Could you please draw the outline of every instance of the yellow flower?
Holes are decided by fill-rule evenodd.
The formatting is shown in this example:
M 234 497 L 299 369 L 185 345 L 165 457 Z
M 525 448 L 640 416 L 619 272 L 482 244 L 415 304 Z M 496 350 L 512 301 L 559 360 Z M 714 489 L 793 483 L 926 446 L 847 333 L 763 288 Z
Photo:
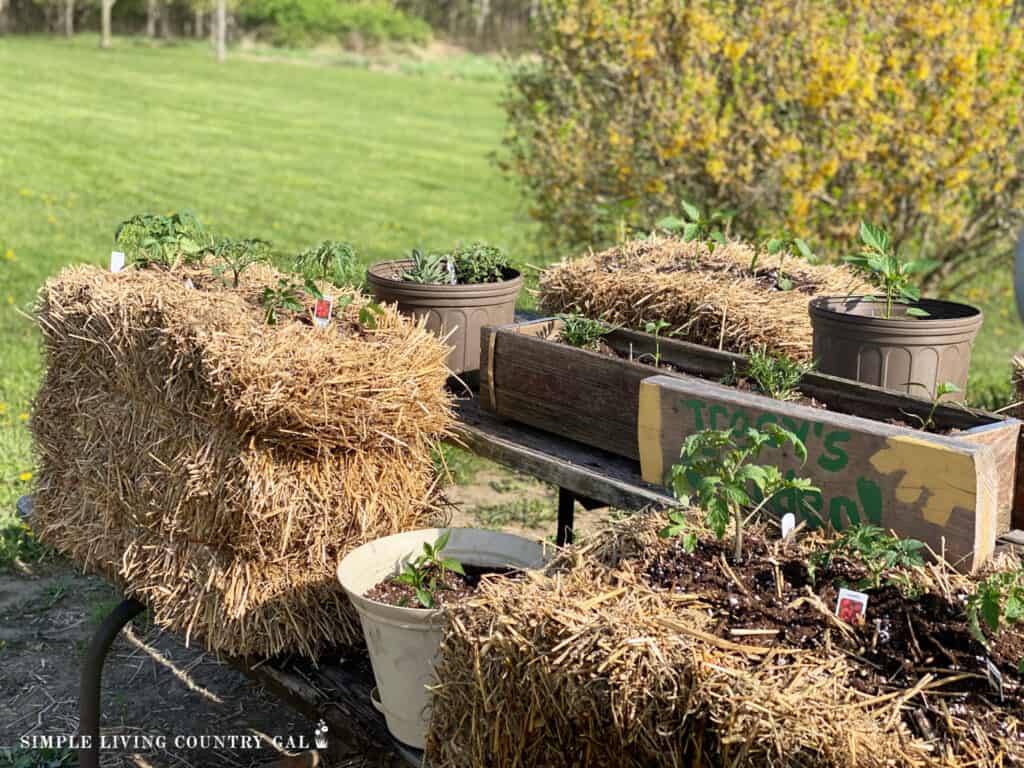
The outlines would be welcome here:
M 7 407 L 5 403 L 0 403 L 0 415 L 2 415 L 6 413 L 6 409 Z
M 8 295 L 7 298 L 7 303 L 8 305 L 12 305 L 15 303 L 14 298 L 13 296 Z
M 26 471 L 19 474 L 19 479 L 23 482 L 27 482 L 32 479 L 33 475 L 32 472 Z
M 13 249 L 7 248 L 4 253 L 4 259 L 8 261 L 15 261 L 16 257 L 15 253 Z
M 19 189 L 19 195 L 23 197 L 30 198 L 34 195 L 30 190 L 26 188 Z
M 21 421 L 27 421 L 29 418 L 29 414 L 26 412 L 22 412 L 18 414 L 18 419 Z
M 57 221 L 56 217 L 52 214 L 50 214 L 47 218 L 48 223 L 52 224 L 50 225 L 54 225 L 58 222 Z

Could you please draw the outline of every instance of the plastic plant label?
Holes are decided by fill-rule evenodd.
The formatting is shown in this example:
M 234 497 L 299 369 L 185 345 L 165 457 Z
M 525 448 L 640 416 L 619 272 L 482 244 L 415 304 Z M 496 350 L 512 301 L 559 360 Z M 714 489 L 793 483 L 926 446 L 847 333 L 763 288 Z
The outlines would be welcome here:
M 195 286 L 191 278 L 186 278 L 184 281 L 184 286 L 188 289 L 195 289 Z
M 835 613 L 842 620 L 850 624 L 864 623 L 868 601 L 868 594 L 849 589 L 841 588 L 838 595 Z
M 1004 701 L 1003 675 L 1000 671 L 988 657 L 984 658 L 986 676 L 990 686 L 998 695 L 1000 702 Z
M 125 265 L 125 257 L 124 253 L 112 250 L 110 260 L 110 272 L 115 273 L 122 271 Z
M 329 296 L 322 296 L 316 300 L 314 310 L 314 322 L 317 328 L 325 328 L 330 322 L 333 305 L 333 298 Z
M 781 537 L 784 539 L 792 532 L 796 524 L 796 519 L 794 513 L 787 513 L 782 517 L 781 524 Z

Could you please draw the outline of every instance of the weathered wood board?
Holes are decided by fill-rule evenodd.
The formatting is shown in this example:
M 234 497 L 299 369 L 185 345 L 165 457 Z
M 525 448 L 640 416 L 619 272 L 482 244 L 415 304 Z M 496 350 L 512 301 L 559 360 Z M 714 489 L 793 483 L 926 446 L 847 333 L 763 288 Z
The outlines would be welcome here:
M 872 523 L 903 536 L 920 539 L 960 567 L 971 570 L 985 561 L 994 549 L 997 521 L 997 455 L 993 446 L 966 442 L 793 403 L 779 401 L 706 381 L 659 375 L 643 380 L 639 396 L 638 439 L 644 480 L 658 483 L 676 460 L 685 437 L 704 429 L 732 429 L 738 439 L 748 427 L 762 428 L 771 422 L 797 433 L 808 449 L 808 460 L 802 464 L 789 446 L 766 448 L 760 460 L 811 479 L 821 492 L 784 492 L 770 505 L 780 514 L 792 512 L 813 527 L 829 524 L 838 529 L 857 523 Z

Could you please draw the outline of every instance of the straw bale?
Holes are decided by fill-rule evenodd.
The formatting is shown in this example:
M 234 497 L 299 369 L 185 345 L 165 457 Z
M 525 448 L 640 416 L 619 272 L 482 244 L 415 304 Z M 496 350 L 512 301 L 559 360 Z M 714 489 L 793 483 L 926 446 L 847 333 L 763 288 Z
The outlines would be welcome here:
M 978 735 L 982 724 L 950 718 L 950 731 L 962 730 L 962 743 L 947 744 L 945 755 L 907 729 L 900 714 L 906 690 L 873 698 L 850 683 L 858 676 L 857 656 L 829 646 L 811 650 L 740 645 L 719 637 L 698 596 L 651 591 L 640 574 L 645 554 L 659 546 L 657 518 L 643 517 L 624 523 L 586 547 L 568 550 L 544 571 L 516 583 L 484 582 L 476 599 L 451 607 L 438 667 L 427 753 L 434 768 L 613 765 L 618 766 L 825 766 L 871 768 L 884 766 L 999 765 L 1020 757 L 1008 725 Z M 1000 731 L 1011 735 L 1002 740 L 990 737 Z M 943 570 L 942 578 L 960 578 Z
M 808 360 L 812 353 L 812 335 L 807 303 L 814 297 L 864 292 L 866 286 L 844 265 L 814 265 L 793 256 L 785 260 L 784 273 L 793 283 L 793 290 L 781 291 L 774 286 L 778 257 L 759 252 L 756 273 L 750 270 L 756 247 L 735 240 L 711 250 L 707 243 L 655 236 L 649 239 L 631 241 L 596 254 L 560 262 L 543 271 L 539 285 L 539 304 L 544 311 L 552 313 L 574 312 L 640 330 L 645 322 L 665 319 L 679 339 L 745 354 L 753 344 L 764 344 L 770 351 Z
M 207 270 L 133 270 L 116 274 L 82 266 L 66 270 L 42 288 L 36 314 L 44 336 L 47 372 L 34 404 L 31 424 L 38 464 L 38 483 L 32 523 L 43 540 L 147 602 L 159 626 L 200 638 L 211 650 L 238 655 L 271 655 L 285 651 L 315 656 L 330 646 L 360 642 L 359 626 L 335 578 L 336 565 L 350 549 L 375 538 L 431 524 L 439 519 L 431 449 L 451 422 L 444 343 L 388 307 L 373 332 L 356 324 L 360 297 L 325 330 L 315 329 L 306 313 L 267 326 L 258 298 L 264 286 L 274 286 L 282 275 L 267 266 L 249 270 L 237 289 L 227 288 Z

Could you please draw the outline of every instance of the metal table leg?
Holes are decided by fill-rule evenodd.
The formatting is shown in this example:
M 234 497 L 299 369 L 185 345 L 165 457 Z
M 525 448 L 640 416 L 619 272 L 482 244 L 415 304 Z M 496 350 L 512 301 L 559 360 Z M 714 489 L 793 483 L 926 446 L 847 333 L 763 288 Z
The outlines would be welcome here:
M 573 493 L 563 488 L 559 488 L 557 525 L 556 532 L 556 546 L 562 546 L 572 543 L 572 529 L 574 525 L 574 512 L 575 498 Z
M 80 724 L 79 731 L 83 746 L 78 751 L 80 768 L 98 768 L 100 751 L 101 680 L 104 662 L 113 642 L 124 626 L 136 616 L 145 610 L 145 606 L 137 600 L 129 598 L 121 602 L 104 621 L 95 634 L 83 659 L 79 703 Z

